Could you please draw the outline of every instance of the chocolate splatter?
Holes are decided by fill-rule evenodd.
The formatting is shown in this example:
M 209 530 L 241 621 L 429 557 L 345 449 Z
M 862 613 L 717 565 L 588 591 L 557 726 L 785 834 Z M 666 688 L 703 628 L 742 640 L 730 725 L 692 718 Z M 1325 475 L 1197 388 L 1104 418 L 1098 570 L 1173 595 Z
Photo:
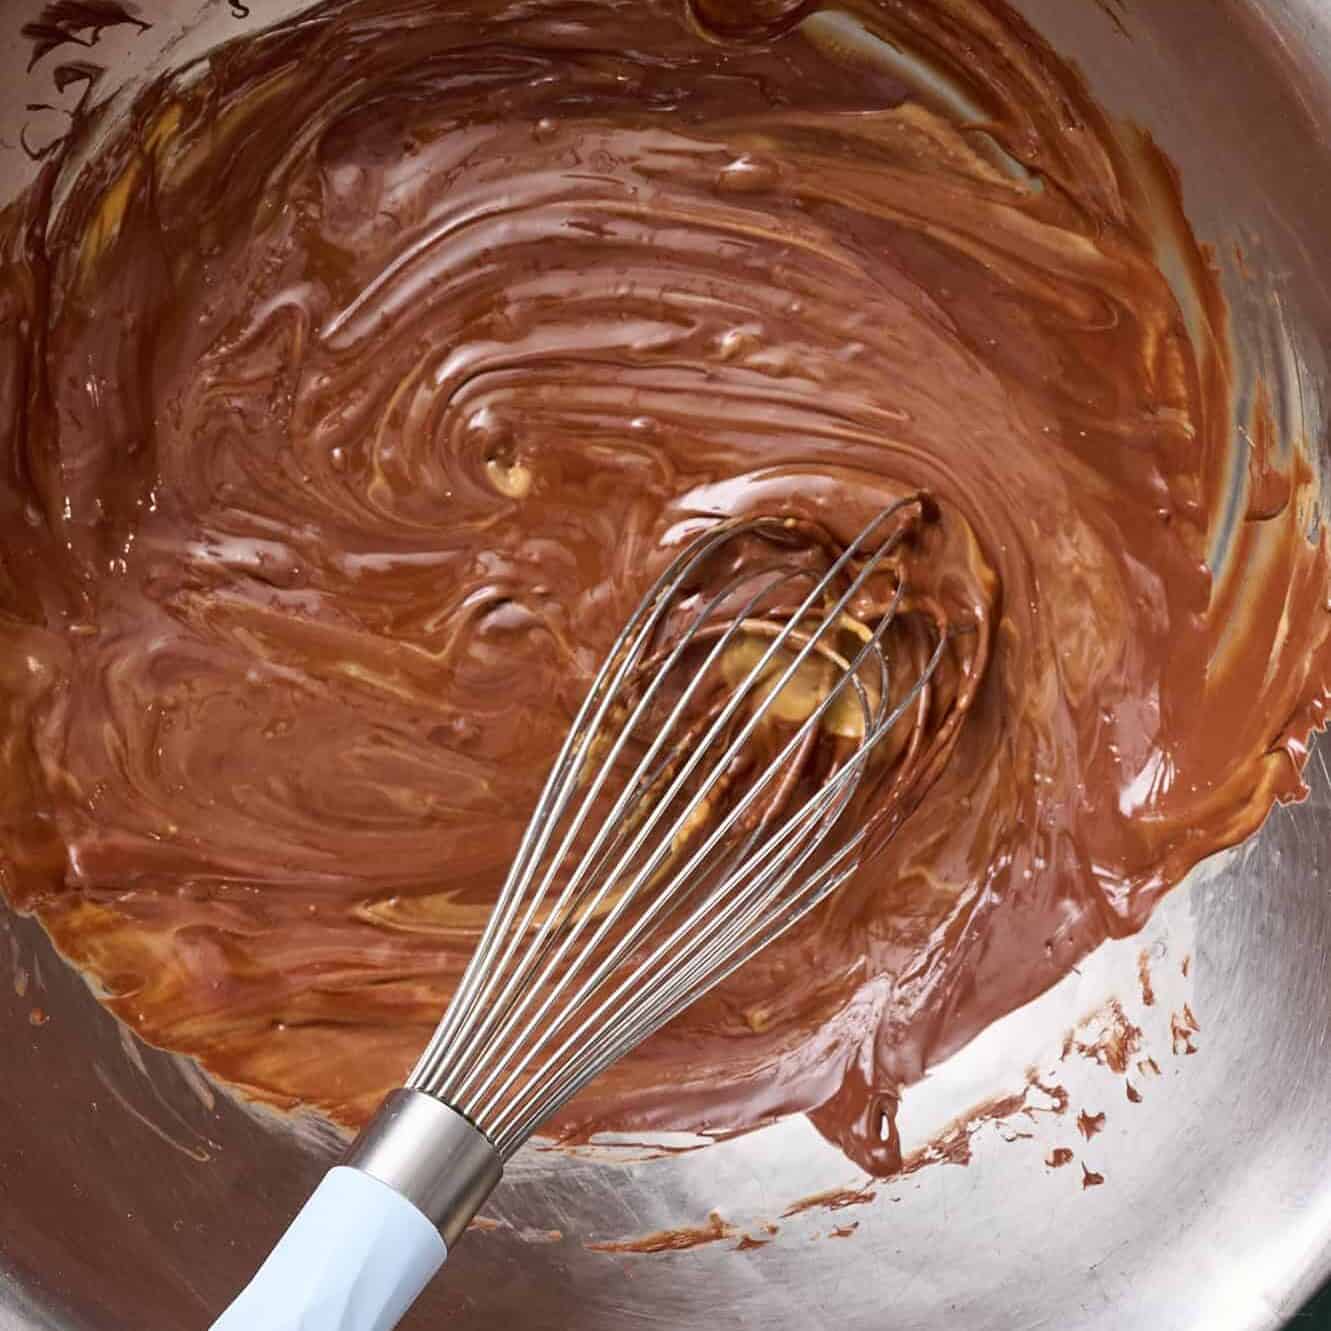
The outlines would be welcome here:
M 1147 1007 L 1153 1006 L 1155 1002 L 1155 995 L 1152 983 L 1150 967 L 1150 955 L 1148 950 L 1144 949 L 1139 953 L 1138 964 L 1138 971 L 1142 1003 Z
M 1084 1138 L 1088 1141 L 1103 1130 L 1106 1120 L 1106 1115 L 1102 1112 L 1093 1115 L 1082 1109 L 1076 1121 L 1078 1129 Z
M 1172 1050 L 1175 1056 L 1190 1056 L 1196 1054 L 1197 1048 L 1193 1038 L 1200 1028 L 1189 1006 L 1185 1004 L 1182 1011 L 1171 1014 L 1171 1028 Z
M 1084 1041 L 1069 1035 L 1064 1048 L 1065 1055 L 1074 1051 L 1120 1075 L 1126 1071 L 1130 1060 L 1141 1048 L 1142 1030 L 1129 1020 L 1120 1002 L 1112 998 L 1097 1014 L 1095 1023 L 1098 1028 L 1092 1039 Z
M 686 1226 L 656 1231 L 632 1238 L 588 1242 L 583 1246 L 594 1251 L 631 1254 L 644 1254 L 686 1250 L 740 1236 L 740 1230 L 724 1220 L 718 1212 L 711 1212 L 705 1225 Z
M 793 1203 L 781 1213 L 784 1219 L 815 1209 L 839 1210 L 852 1206 L 862 1205 L 874 1202 L 876 1195 L 875 1190 L 867 1185 L 856 1188 L 831 1189 L 808 1196 Z
M 71 43 L 90 48 L 97 43 L 103 31 L 117 26 L 132 25 L 141 31 L 147 31 L 152 25 L 138 17 L 134 9 L 118 0 L 51 0 L 43 8 L 38 19 L 22 24 L 19 34 L 31 44 L 29 71 L 45 55 L 63 45 Z

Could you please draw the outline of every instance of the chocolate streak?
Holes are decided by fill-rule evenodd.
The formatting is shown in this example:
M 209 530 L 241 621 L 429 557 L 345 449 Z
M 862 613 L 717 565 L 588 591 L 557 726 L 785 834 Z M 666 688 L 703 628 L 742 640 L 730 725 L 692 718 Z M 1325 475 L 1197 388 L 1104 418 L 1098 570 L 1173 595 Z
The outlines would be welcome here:
M 1184 222 L 1177 181 L 1148 140 L 1106 119 L 1068 68 L 999 0 L 704 4 L 690 14 L 675 0 L 348 0 L 216 52 L 207 63 L 156 84 L 52 206 L 58 163 L 0 225 L 0 550 L 3 885 L 137 1031 L 274 1105 L 308 1104 L 355 1126 L 413 1062 L 459 977 L 576 700 L 623 617 L 686 532 L 721 514 L 771 512 L 815 519 L 844 539 L 887 499 L 924 489 L 953 517 L 930 576 L 971 608 L 993 654 L 948 766 L 901 833 L 836 899 L 583 1094 L 554 1129 L 581 1136 L 606 1126 L 735 1130 L 801 1110 L 869 1171 L 899 1166 L 891 1120 L 898 1091 L 996 1017 L 1042 991 L 1107 936 L 1130 934 L 1197 859 L 1254 831 L 1274 801 L 1299 797 L 1306 738 L 1328 698 L 1328 566 L 1309 466 L 1266 419 L 1235 422 L 1220 284 Z

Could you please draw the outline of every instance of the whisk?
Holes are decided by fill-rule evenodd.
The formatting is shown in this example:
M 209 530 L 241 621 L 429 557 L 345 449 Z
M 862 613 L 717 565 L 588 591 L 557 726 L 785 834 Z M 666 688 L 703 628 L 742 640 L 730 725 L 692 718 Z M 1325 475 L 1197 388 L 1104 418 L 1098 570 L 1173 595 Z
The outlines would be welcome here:
M 738 518 L 707 527 L 683 548 L 632 613 L 585 696 L 545 784 L 488 923 L 444 1016 L 402 1089 L 392 1092 L 339 1165 L 329 1172 L 253 1280 L 214 1326 L 214 1331 L 389 1331 L 417 1297 L 501 1178 L 505 1162 L 591 1080 L 823 902 L 897 826 L 944 761 L 966 701 L 964 673 L 944 661 L 954 635 L 939 604 L 908 584 L 908 551 L 935 514 L 929 498 L 915 495 L 885 508 L 843 549 L 813 524 L 781 517 Z

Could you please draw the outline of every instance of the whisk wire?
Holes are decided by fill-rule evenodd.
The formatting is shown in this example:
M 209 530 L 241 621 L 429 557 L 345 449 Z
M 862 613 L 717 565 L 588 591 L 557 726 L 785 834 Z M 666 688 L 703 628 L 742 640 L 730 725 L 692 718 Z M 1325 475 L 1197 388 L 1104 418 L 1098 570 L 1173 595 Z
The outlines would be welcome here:
M 615 1056 L 622 1043 L 630 1047 L 658 1027 L 676 1008 L 675 1001 L 712 975 L 714 961 L 726 955 L 729 942 L 742 934 L 746 924 L 778 895 L 822 845 L 822 837 L 808 843 L 792 864 L 778 858 L 737 894 L 733 877 L 725 880 L 640 965 L 633 977 L 626 977 L 589 1012 L 531 1075 L 527 1090 L 503 1108 L 494 1108 L 493 1128 L 497 1145 L 504 1140 L 505 1124 L 536 1100 L 561 1102 L 578 1086 L 595 1076 Z M 616 1028 L 605 1024 L 639 982 L 652 996 L 641 1005 L 635 1016 Z M 713 916 L 705 928 L 695 932 L 699 919 Z M 556 1067 L 559 1073 L 549 1084 L 542 1079 Z M 656 983 L 668 965 L 668 978 Z M 718 901 L 724 903 L 718 911 L 710 909 Z M 539 1120 L 543 1110 L 538 1108 L 532 1116 Z M 569 1007 L 577 1011 L 576 999 Z
M 810 734 L 815 733 L 844 690 L 856 678 L 853 672 L 881 640 L 890 622 L 890 612 L 851 664 L 787 742 L 783 749 L 688 859 L 655 894 L 630 927 L 567 1002 L 568 1011 L 575 1012 L 632 951 L 656 921 L 674 903 L 677 892 L 702 882 L 696 872 L 711 860 L 714 852 Z M 532 1039 L 540 1021 L 566 987 L 566 983 L 595 951 L 616 922 L 614 918 L 607 918 L 582 954 L 578 965 L 561 975 L 556 987 L 514 1042 L 514 1047 L 526 1051 L 512 1062 L 509 1075 L 492 1100 L 503 1094 L 540 1049 L 543 1041 Z M 760 869 L 766 858 L 774 854 L 789 826 L 778 833 L 752 858 L 747 857 L 752 843 L 764 830 L 757 826 L 735 855 L 751 870 Z M 621 915 L 654 871 L 651 861 L 640 869 L 621 896 L 611 916 Z M 661 840 L 667 852 L 679 827 L 686 822 L 697 802 L 697 795 L 677 818 L 675 829 Z M 717 764 L 721 769 L 745 741 L 742 734 Z M 733 890 L 733 881 L 725 880 L 711 895 L 723 899 Z M 791 676 L 788 671 L 768 695 L 769 700 L 779 694 L 780 688 Z M 765 713 L 759 708 L 745 729 L 751 732 Z M 872 728 L 874 718 L 867 708 L 864 722 L 866 733 Z M 479 1117 L 486 1117 L 490 1104 L 474 1106 Z M 828 623 L 835 623 L 840 607 L 828 613 Z M 492 1082 L 494 1073 L 478 1089 L 478 1095 Z M 893 599 L 893 608 L 899 599 L 899 588 Z M 817 634 L 804 651 L 811 650 Z M 854 595 L 854 584 L 846 596 Z M 615 882 L 613 873 L 607 882 Z
M 632 952 L 656 921 L 670 909 L 682 907 L 692 889 L 700 890 L 702 881 L 689 871 L 699 857 L 706 858 L 713 843 L 709 842 L 655 894 L 631 926 L 567 1001 L 567 1011 L 576 1012 Z M 516 1043 L 525 1052 L 509 1065 L 508 1077 L 493 1091 L 489 1103 L 476 1105 L 477 1114 L 485 1118 L 544 1046 L 546 1039 L 533 1034 L 559 994 L 552 994 L 528 1022 Z M 537 1081 L 565 1051 L 572 1040 L 584 1032 L 585 1022 L 531 1076 Z M 726 858 L 724 862 L 743 861 L 749 849 L 761 834 L 762 828 L 754 828 L 744 842 Z M 593 939 L 580 960 L 594 956 L 598 945 L 614 922 L 607 919 L 597 937 Z M 650 970 L 658 955 L 655 951 L 635 972 L 646 985 L 651 983 Z M 722 837 L 745 810 L 735 809 L 715 835 Z M 618 903 L 617 910 L 633 899 L 631 886 Z M 482 1094 L 494 1080 L 494 1072 L 477 1090 Z M 691 918 L 669 938 L 674 939 L 691 925 Z M 714 889 L 708 900 L 716 899 L 719 890 Z
M 530 1077 L 528 1093 L 500 1110 L 489 1104 L 480 1113 L 494 1112 L 494 1139 L 501 1154 L 519 1145 L 547 1116 L 628 1049 L 640 1043 L 696 997 L 725 978 L 766 945 L 790 929 L 855 872 L 859 863 L 853 858 L 865 839 L 863 829 L 833 853 L 776 916 L 770 908 L 819 850 L 853 793 L 871 754 L 871 741 L 791 818 L 757 858 L 745 862 L 743 873 L 728 877 L 714 887 L 703 903 L 580 1022 Z M 923 687 L 923 676 L 879 724 L 875 739 L 889 732 L 918 698 Z M 629 1021 L 616 1026 L 608 1020 L 631 991 L 639 987 L 650 996 Z M 804 846 L 791 864 L 780 858 L 756 874 L 746 888 L 737 889 L 738 882 L 777 850 Z M 798 832 L 821 817 L 825 828 L 816 838 L 801 843 Z M 560 1073 L 547 1085 L 542 1079 L 557 1066 Z M 825 811 L 839 792 L 843 797 L 834 809 Z M 533 1102 L 537 1104 L 519 1121 L 516 1117 Z M 935 666 L 943 648 L 941 642 L 932 657 Z M 573 999 L 569 1010 L 578 1011 L 578 998 Z
M 583 799 L 534 894 L 524 919 L 510 937 L 508 949 L 496 968 L 496 979 L 506 974 L 507 981 L 481 1024 L 457 1052 L 448 1069 L 466 1065 L 472 1050 L 488 1039 L 501 1017 L 505 1024 L 495 1038 L 504 1039 L 522 1010 L 523 986 L 544 957 L 548 973 L 576 941 L 586 922 L 595 912 L 615 880 L 613 875 L 596 875 L 604 859 L 615 852 L 615 837 L 624 830 L 623 813 L 640 796 L 644 773 L 667 744 L 693 695 L 705 679 L 706 669 L 698 672 L 678 701 L 602 823 L 601 828 L 547 914 L 517 968 L 510 973 L 508 965 L 571 850 L 619 756 L 645 716 L 673 666 L 691 644 L 699 627 L 734 587 L 733 581 L 700 610 L 619 730 L 594 778 L 585 789 Z M 572 918 L 572 930 L 565 930 L 552 958 L 547 955 L 547 943 L 556 936 L 560 925 Z M 600 890 L 592 889 L 590 902 L 577 902 L 583 882 L 601 882 Z M 577 786 L 575 780 L 566 787 L 567 799 L 559 803 L 551 818 L 558 820 Z M 718 659 L 730 640 L 729 634 L 715 645 L 706 664 Z M 464 1103 L 468 1087 L 465 1081 L 449 1091 Z M 765 586 L 752 596 L 748 609 L 770 589 Z M 788 574 L 776 582 L 790 580 Z
M 868 827 L 828 850 L 828 840 L 865 779 L 873 751 L 913 707 L 920 709 L 903 751 L 913 764 L 948 632 L 942 621 L 929 630 L 933 652 L 913 651 L 919 673 L 896 701 L 884 642 L 906 594 L 901 567 L 889 562 L 926 508 L 918 496 L 886 507 L 824 567 L 739 566 L 717 591 L 695 602 L 698 577 L 726 544 L 754 534 L 779 545 L 792 541 L 788 521 L 763 517 L 720 524 L 672 560 L 619 634 L 575 716 L 458 992 L 406 1084 L 444 1099 L 485 1133 L 504 1158 L 605 1067 L 795 924 L 857 870 Z M 756 734 L 790 685 L 816 660 L 835 673 L 796 719 L 792 733 L 748 775 Z M 756 658 L 716 703 L 698 702 L 741 640 L 752 641 Z M 885 565 L 893 570 L 892 592 L 868 626 L 847 613 Z M 860 714 L 858 730 L 828 729 L 832 711 L 852 695 Z M 803 579 L 813 585 L 769 612 L 758 608 Z M 854 628 L 859 646 L 845 653 L 828 639 L 837 628 Z M 793 811 L 787 807 L 799 781 L 818 783 Z M 829 772 L 814 744 L 826 732 L 834 758 Z M 905 511 L 908 516 L 865 554 L 873 535 Z
M 552 1007 L 585 966 L 629 905 L 665 862 L 679 836 L 708 795 L 713 783 L 705 779 L 625 887 L 586 948 L 561 974 L 557 968 L 577 942 L 595 909 L 624 875 L 662 817 L 753 690 L 758 687 L 802 619 L 886 515 L 880 514 L 825 574 L 745 677 L 664 794 L 652 807 L 613 869 L 601 878 L 589 908 L 578 915 L 533 982 L 530 965 L 521 965 L 510 977 L 496 1010 L 503 1010 L 503 1020 L 496 1031 L 494 1012 L 472 1036 L 458 1061 L 463 1062 L 480 1042 L 527 1051 L 517 1058 L 510 1083 L 539 1048 L 528 1043 Z M 639 918 L 627 940 L 622 940 L 592 979 L 596 984 L 624 957 L 681 884 L 703 863 L 742 814 L 752 805 L 831 704 L 829 698 L 753 785 L 736 807 Z M 767 704 L 780 695 L 822 638 L 895 545 L 887 541 L 867 562 L 767 693 Z M 593 808 L 595 795 L 610 775 L 614 758 L 631 728 L 626 721 L 610 757 L 605 760 L 539 889 L 538 897 L 543 898 L 581 826 Z M 471 1117 L 478 1114 L 477 1100 L 502 1070 L 502 1065 L 485 1071 L 479 1064 L 446 1090 L 450 1101 Z M 765 715 L 766 706 L 756 707 L 712 770 L 724 770 L 747 743 Z M 688 690 L 662 729 L 664 736 L 672 733 L 688 702 Z M 623 811 L 618 804 L 601 827 L 593 854 Z M 588 861 L 584 856 L 560 899 L 563 904 L 585 872 Z M 514 1040 L 514 1026 L 534 1002 L 537 1008 Z M 708 666 L 718 659 L 730 635 L 723 635 L 709 655 Z M 557 905 L 542 927 L 547 929 L 556 916 L 567 920 Z M 833 691 L 838 694 L 852 675 L 843 674 Z M 707 669 L 696 674 L 689 690 L 697 688 Z M 530 963 L 539 945 L 539 939 L 526 953 Z M 637 779 L 630 779 L 624 793 L 634 789 Z M 653 681 L 658 684 L 668 672 L 661 670 Z M 695 617 L 691 633 L 703 622 Z
M 708 533 L 708 538 L 673 561 L 662 573 L 620 631 L 577 712 L 520 841 L 495 909 L 490 915 L 459 986 L 441 1022 L 407 1081 L 408 1086 L 426 1086 L 438 1076 L 440 1057 L 450 1049 L 459 1029 L 488 995 L 499 973 L 490 963 L 498 939 L 506 933 L 522 899 L 514 887 L 526 875 L 529 863 L 543 854 L 569 796 L 568 774 L 579 769 L 597 728 L 588 721 L 594 712 L 599 723 L 625 677 L 630 673 L 660 619 L 668 609 L 667 589 L 675 589 L 733 535 L 731 526 Z M 613 674 L 613 685 L 606 684 Z

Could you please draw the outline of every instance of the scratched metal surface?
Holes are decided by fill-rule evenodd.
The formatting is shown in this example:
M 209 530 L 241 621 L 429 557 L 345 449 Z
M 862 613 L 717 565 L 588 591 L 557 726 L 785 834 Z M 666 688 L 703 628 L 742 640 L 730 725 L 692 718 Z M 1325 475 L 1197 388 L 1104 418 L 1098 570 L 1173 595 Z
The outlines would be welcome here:
M 408 1325 L 428 1328 L 768 1327 L 975 1331 L 1267 1331 L 1285 1323 L 1331 1267 L 1331 985 L 1331 778 L 1315 754 L 1309 803 L 1274 815 L 1254 842 L 1208 865 L 1167 901 L 1142 938 L 1104 948 L 1055 991 L 993 1028 L 906 1097 L 902 1119 L 908 1151 L 966 1136 L 970 1164 L 934 1163 L 898 1181 L 872 1185 L 853 1206 L 791 1210 L 803 1197 L 866 1183 L 801 1120 L 699 1151 L 652 1159 L 625 1148 L 582 1160 L 529 1149 L 486 1213 L 492 1227 L 470 1238 Z M 175 1331 L 207 1324 L 274 1239 L 336 1149 L 324 1131 L 265 1119 L 212 1092 L 187 1063 L 137 1045 L 100 1009 L 32 923 L 0 915 L 0 1331 Z M 1107 105 L 1148 125 L 1181 168 L 1191 217 L 1225 265 L 1237 240 L 1260 280 L 1230 286 L 1245 363 L 1279 385 L 1282 406 L 1328 456 L 1323 398 L 1330 328 L 1331 10 L 1322 0 L 1125 0 L 1030 0 L 1022 6 L 1060 50 L 1076 58 Z M 97 94 L 297 8 L 288 0 L 250 4 L 247 20 L 226 0 L 142 0 L 150 31 L 112 30 L 80 57 L 106 66 Z M 30 71 L 18 28 L 36 14 L 33 0 L 0 0 L 0 200 L 29 174 L 19 132 L 32 147 L 58 133 L 82 85 L 54 94 L 47 59 Z M 589 1248 L 667 1227 L 710 1224 L 725 1238 L 673 1255 L 644 1257 Z M 1142 1037 L 1124 1068 L 1114 1064 L 1112 998 Z M 1023 1097 L 999 1120 L 968 1112 L 996 1094 Z M 1081 1110 L 1105 1123 L 1089 1141 L 1075 1126 Z M 1155 1002 L 1145 1004 L 1139 966 L 1145 952 Z M 1059 1148 L 1073 1153 L 1061 1169 L 1044 1164 Z M 766 1246 L 735 1251 L 746 1233 Z

